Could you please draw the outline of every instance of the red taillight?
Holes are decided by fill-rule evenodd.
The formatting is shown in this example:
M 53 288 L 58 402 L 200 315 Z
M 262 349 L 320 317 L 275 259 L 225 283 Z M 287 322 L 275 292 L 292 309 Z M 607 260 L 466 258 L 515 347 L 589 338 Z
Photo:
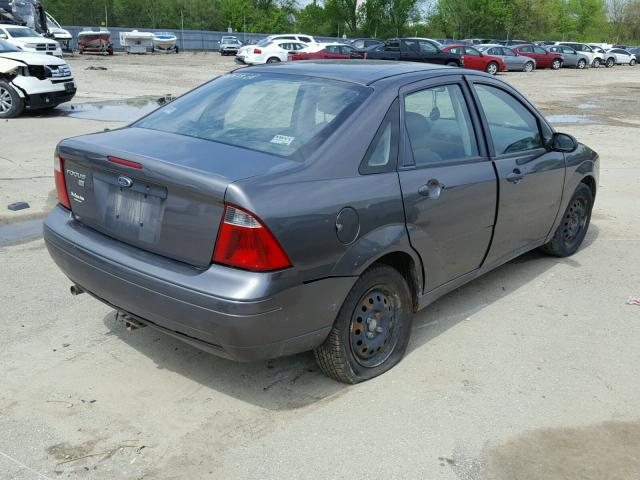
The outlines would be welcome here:
M 114 163 L 131 168 L 137 169 L 141 169 L 143 168 L 142 164 L 128 160 L 122 159 L 117 157 L 109 156 L 107 158 L 110 162 Z
M 255 48 L 253 52 L 255 54 L 262 54 L 262 50 L 261 49 Z
M 71 207 L 66 187 L 66 183 L 64 173 L 64 160 L 56 154 L 54 160 L 54 174 L 57 196 L 59 203 L 65 207 L 70 210 Z
M 220 226 L 213 256 L 213 262 L 248 270 L 257 271 L 272 271 L 291 267 L 291 262 L 279 243 L 265 225 L 251 213 L 234 206 L 226 205 L 223 219 Z

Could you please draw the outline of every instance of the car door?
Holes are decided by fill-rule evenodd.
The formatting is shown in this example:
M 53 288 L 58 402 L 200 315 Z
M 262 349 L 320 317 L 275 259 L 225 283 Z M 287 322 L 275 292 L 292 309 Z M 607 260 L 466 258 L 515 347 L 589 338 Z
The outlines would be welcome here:
M 543 48 L 538 46 L 533 46 L 533 51 L 535 58 L 539 65 L 541 64 L 545 67 L 550 67 L 555 56 Z
M 424 61 L 420 52 L 420 48 L 417 40 L 413 39 L 401 39 L 401 59 L 404 61 L 410 61 L 417 62 Z
M 352 55 L 354 50 L 352 46 L 346 46 L 342 45 L 344 46 L 339 46 L 339 57 L 337 58 L 346 59 L 350 59 Z
M 535 59 L 538 67 L 540 68 L 544 68 L 547 66 L 545 65 L 544 64 L 544 59 L 540 59 L 538 54 L 534 53 L 533 46 L 526 45 L 519 48 L 519 52 L 524 55 Z
M 444 60 L 440 50 L 432 42 L 425 40 L 419 40 L 418 42 L 419 46 L 421 61 L 431 63 L 436 63 L 443 64 Z
M 547 237 L 557 216 L 563 192 L 565 169 L 564 154 L 545 148 L 552 136 L 552 130 L 545 121 L 536 114 L 527 101 L 504 84 L 478 77 L 471 77 L 475 98 L 480 110 L 484 129 L 488 134 L 489 151 L 499 177 L 499 206 L 493 241 L 486 263 L 490 266 L 538 245 Z
M 430 291 L 456 278 L 480 267 L 487 252 L 491 240 L 497 202 L 497 177 L 488 155 L 476 111 L 468 108 L 471 101 L 468 86 L 460 74 L 409 85 L 401 89 L 401 123 L 402 127 L 399 175 L 405 208 L 406 221 L 411 243 L 421 257 L 425 268 L 426 291 Z
M 480 52 L 474 48 L 470 47 L 464 47 L 465 63 L 465 68 L 468 68 L 476 70 L 484 71 L 486 67 L 484 58 Z
M 522 70 L 524 62 L 517 55 L 514 51 L 507 47 L 496 47 L 491 50 L 496 50 L 500 52 L 500 57 L 504 60 L 508 70 L 514 71 L 515 70 Z

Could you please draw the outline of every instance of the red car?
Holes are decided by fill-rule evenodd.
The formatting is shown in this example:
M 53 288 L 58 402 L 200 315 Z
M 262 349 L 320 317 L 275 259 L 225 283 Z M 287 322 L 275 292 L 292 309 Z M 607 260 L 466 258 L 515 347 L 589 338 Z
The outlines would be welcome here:
M 461 55 L 464 67 L 470 69 L 484 71 L 492 75 L 494 75 L 507 69 L 504 61 L 499 57 L 485 54 L 472 47 L 464 45 L 450 45 L 441 49 L 445 52 L 453 53 Z
M 527 56 L 535 59 L 537 63 L 537 68 L 550 68 L 556 70 L 560 69 L 564 62 L 564 57 L 560 54 L 549 51 L 542 47 L 528 44 L 526 45 L 520 45 L 511 47 L 514 51 L 520 55 Z
M 350 59 L 353 51 L 354 51 L 353 47 L 341 44 L 321 44 L 318 46 L 319 50 L 311 51 L 300 51 L 289 55 L 289 61 L 302 60 L 334 59 Z

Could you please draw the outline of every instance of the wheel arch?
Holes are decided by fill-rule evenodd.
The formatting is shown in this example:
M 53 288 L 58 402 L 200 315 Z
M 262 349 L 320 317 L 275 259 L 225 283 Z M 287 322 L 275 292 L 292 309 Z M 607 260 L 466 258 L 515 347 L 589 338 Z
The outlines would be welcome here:
M 580 183 L 583 183 L 587 185 L 591 190 L 594 200 L 595 200 L 597 188 L 597 183 L 593 175 L 588 175 L 582 178 Z

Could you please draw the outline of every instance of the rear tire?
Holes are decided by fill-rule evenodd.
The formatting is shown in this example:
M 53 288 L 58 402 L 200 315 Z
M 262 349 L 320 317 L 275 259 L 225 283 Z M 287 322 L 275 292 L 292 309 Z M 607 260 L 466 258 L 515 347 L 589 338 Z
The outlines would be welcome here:
M 406 350 L 411 332 L 413 305 L 410 290 L 403 276 L 394 268 L 384 265 L 377 265 L 364 272 L 354 285 L 345 300 L 339 312 L 332 329 L 325 341 L 314 352 L 316 360 L 320 368 L 326 375 L 344 383 L 355 384 L 375 377 L 389 370 L 401 360 Z
M 267 61 L 266 63 L 278 63 L 282 61 L 279 58 L 275 57 L 270 57 Z
M 20 97 L 15 89 L 7 82 L 3 80 L 0 80 L 0 118 L 6 119 L 20 116 L 24 110 L 25 106 L 24 100 Z
M 590 187 L 582 182 L 576 189 L 563 215 L 562 220 L 550 242 L 543 246 L 542 250 L 548 254 L 559 257 L 566 257 L 574 254 L 581 245 L 588 230 L 592 211 L 594 197 Z
M 535 68 L 533 62 L 526 62 L 523 68 L 523 71 L 527 73 L 529 73 L 533 72 L 534 68 Z
M 631 66 L 635 66 L 636 64 L 636 60 L 634 59 L 632 59 L 629 64 Z
M 599 58 L 595 58 L 597 59 L 594 59 L 593 64 L 592 64 L 594 68 L 599 68 L 601 66 L 601 62 Z
M 460 64 L 457 63 L 453 61 L 451 61 L 447 63 L 446 66 L 455 67 L 460 67 Z
M 496 75 L 499 71 L 499 67 L 498 63 L 494 62 L 490 62 L 487 66 L 485 70 L 485 71 L 491 75 Z
M 585 69 L 587 64 L 587 62 L 583 59 L 582 59 L 578 61 L 577 66 L 578 69 Z

